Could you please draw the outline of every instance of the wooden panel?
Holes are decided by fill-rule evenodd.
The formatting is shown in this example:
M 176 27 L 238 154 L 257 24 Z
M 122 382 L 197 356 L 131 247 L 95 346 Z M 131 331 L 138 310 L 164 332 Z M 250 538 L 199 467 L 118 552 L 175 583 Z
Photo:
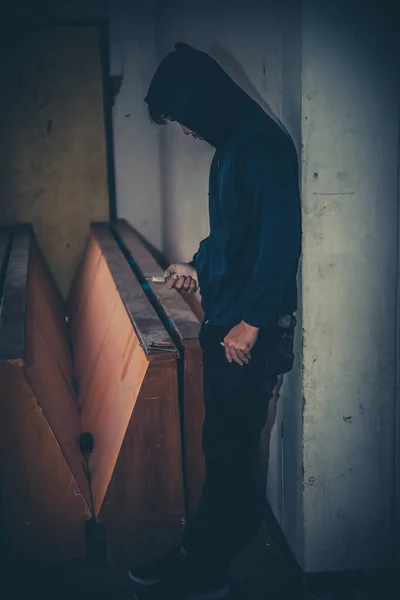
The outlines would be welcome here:
M 202 488 L 205 470 L 204 459 L 202 448 L 202 430 L 205 413 L 204 409 L 202 353 L 198 339 L 200 324 L 196 313 L 200 317 L 204 316 L 197 298 L 192 298 L 190 307 L 182 295 L 175 290 L 170 290 L 163 284 L 154 283 L 147 281 L 146 285 L 153 295 L 156 303 L 164 314 L 168 329 L 173 337 L 178 340 L 183 353 L 184 362 L 183 375 L 183 397 L 181 401 L 181 407 L 183 411 L 184 435 L 184 451 L 185 479 L 189 520 L 193 517 L 196 511 Z M 113 229 L 130 257 L 130 261 L 137 274 L 144 282 L 146 278 L 154 276 L 162 276 L 164 272 L 151 253 L 139 234 L 125 220 L 119 220 L 113 224 Z
M 47 274 L 40 266 L 40 257 L 36 250 L 32 231 L 29 226 L 18 227 L 14 234 L 4 284 L 4 291 L 0 311 L 1 358 L 0 363 L 0 463 L 2 498 L 2 522 L 4 551 L 13 558 L 48 559 L 81 557 L 84 552 L 84 521 L 90 514 L 80 489 L 89 497 L 87 480 L 82 476 L 79 489 L 71 470 L 82 473 L 81 458 L 77 443 L 80 430 L 79 417 L 61 368 L 67 368 L 61 359 L 62 353 L 56 346 L 65 342 L 61 329 L 62 316 L 54 317 L 56 298 L 49 299 L 52 287 L 51 281 L 45 282 Z M 48 345 L 43 330 L 47 334 Z
M 99 32 L 98 27 L 76 27 L 43 27 L 37 30 L 2 31 L 0 47 L 7 60 L 2 62 L 2 85 L 0 91 L 0 178 L 2 182 L 2 194 L 0 200 L 0 219 L 3 224 L 26 222 L 33 223 L 41 247 L 62 295 L 66 297 L 73 274 L 79 262 L 91 220 L 109 220 L 106 155 L 102 93 L 102 70 L 100 57 Z
M 175 542 L 179 542 L 183 533 L 185 515 L 182 473 L 176 359 L 152 359 L 132 415 L 105 500 L 100 512 L 100 519 L 107 525 L 110 555 L 118 560 L 131 560 L 138 557 L 151 558 L 159 555 Z
M 44 262 L 37 244 L 32 239 L 30 257 L 28 292 L 28 312 L 30 317 L 34 317 L 40 329 L 50 353 L 57 365 L 71 393 L 74 397 L 73 372 L 68 334 L 59 295 Z
M 112 318 L 117 302 L 121 301 L 113 280 L 104 258 L 100 258 L 101 254 L 99 252 L 99 261 L 96 267 L 94 279 L 90 279 L 90 289 L 78 315 L 70 318 L 73 346 L 73 356 L 75 371 L 75 375 L 79 391 L 79 401 L 81 408 L 87 400 L 87 390 L 94 376 L 94 371 L 101 352 L 108 329 L 113 327 Z M 82 292 L 86 292 L 87 286 L 86 281 L 82 287 Z
M 65 320 L 66 313 L 65 304 L 56 285 L 53 277 L 37 243 L 36 237 L 34 235 L 30 251 L 31 268 L 34 264 L 36 275 L 51 307 L 52 311 L 59 322 L 67 338 L 67 328 Z
M 85 245 L 85 250 L 71 287 L 67 302 L 66 310 L 69 320 L 69 324 L 72 342 L 74 346 L 75 337 L 80 325 L 80 320 L 81 312 L 88 301 L 92 287 L 92 283 L 94 279 L 101 255 L 101 252 L 98 245 L 90 232 Z
M 184 433 L 185 466 L 186 488 L 189 520 L 195 516 L 202 491 L 205 473 L 205 463 L 202 448 L 202 431 L 205 414 L 204 404 L 202 350 L 199 343 L 195 340 L 184 341 L 184 402 L 183 411 Z
M 172 327 L 179 336 L 181 340 L 193 339 L 197 339 L 200 327 L 198 319 L 185 301 L 182 295 L 175 290 L 170 290 L 163 284 L 159 284 L 148 281 L 148 285 L 157 300 L 170 321 Z M 156 276 L 163 276 L 164 272 L 163 270 L 145 246 L 137 232 L 124 220 L 119 220 L 113 225 L 113 229 L 129 253 L 135 268 L 139 271 L 141 276 L 145 278 Z
M 94 224 L 78 275 L 74 283 L 69 300 L 70 313 L 69 318 L 73 348 L 75 374 L 77 378 L 79 391 L 79 402 L 82 407 L 87 397 L 87 390 L 94 377 L 94 373 L 108 329 L 113 327 L 112 318 L 117 306 L 119 311 L 127 312 L 128 330 L 133 326 L 138 334 L 141 345 L 147 353 L 151 353 L 153 342 L 159 342 L 172 345 L 170 350 L 177 352 L 170 337 L 162 326 L 158 317 L 130 269 L 106 225 L 102 224 Z
M 75 365 L 79 380 L 82 428 L 94 435 L 94 448 L 88 459 L 95 513 L 107 527 L 110 555 L 125 560 L 149 553 L 154 555 L 182 534 L 184 507 L 181 455 L 181 442 L 177 380 L 177 350 L 118 247 L 106 224 L 92 225 L 91 239 L 88 243 L 83 265 L 74 284 L 69 303 L 73 310 L 70 320 L 73 333 Z M 153 343 L 169 344 L 169 350 L 156 351 Z M 148 533 L 154 525 L 159 532 L 152 537 Z
M 1 511 L 2 549 L 7 559 L 56 560 L 83 557 L 85 551 L 84 522 L 89 516 L 89 510 L 79 490 L 63 455 L 62 451 L 22 369 L 20 361 L 0 363 L 0 471 L 2 495 Z
M 151 354 L 154 343 L 163 344 L 173 344 L 170 336 L 164 329 L 156 312 L 143 290 L 141 285 L 133 275 L 131 270 L 126 260 L 122 260 L 123 256 L 117 244 L 106 225 L 102 224 L 92 224 L 92 232 L 100 248 L 102 253 L 106 258 L 107 263 L 112 274 L 117 289 L 133 324 L 142 346 L 148 355 Z M 176 353 L 176 347 L 172 350 Z
M 44 337 L 40 324 L 37 320 L 33 310 L 29 310 L 27 316 L 27 345 L 24 364 L 24 371 L 36 397 L 39 405 L 53 431 L 68 464 L 86 501 L 90 504 L 90 492 L 84 469 L 83 457 L 79 449 L 79 436 L 81 432 L 81 424 L 73 392 L 64 377 Z M 58 491 L 59 495 L 63 493 L 63 489 Z

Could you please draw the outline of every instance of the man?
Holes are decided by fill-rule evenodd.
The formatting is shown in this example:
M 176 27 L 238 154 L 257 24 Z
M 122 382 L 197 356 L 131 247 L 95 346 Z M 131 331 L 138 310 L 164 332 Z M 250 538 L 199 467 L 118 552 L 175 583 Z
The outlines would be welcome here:
M 146 99 L 151 120 L 159 124 L 175 121 L 180 124 L 184 133 L 206 141 L 216 149 L 210 172 L 209 189 L 210 234 L 201 244 L 191 263 L 171 265 L 167 271 L 168 286 L 192 294 L 199 285 L 205 316 L 200 335 L 204 368 L 204 390 L 206 414 L 203 431 L 203 447 L 207 473 L 196 518 L 188 525 L 182 547 L 175 547 L 157 562 L 130 570 L 137 598 L 179 600 L 224 598 L 229 594 L 228 569 L 230 561 L 254 536 L 262 520 L 265 491 L 261 485 L 259 454 L 260 436 L 267 419 L 268 403 L 277 380 L 277 374 L 291 369 L 281 362 L 292 356 L 283 345 L 293 340 L 294 314 L 297 306 L 296 274 L 300 252 L 301 235 L 297 156 L 291 139 L 245 92 L 238 87 L 211 57 L 185 44 L 176 44 L 175 51 L 165 57 L 153 77 Z

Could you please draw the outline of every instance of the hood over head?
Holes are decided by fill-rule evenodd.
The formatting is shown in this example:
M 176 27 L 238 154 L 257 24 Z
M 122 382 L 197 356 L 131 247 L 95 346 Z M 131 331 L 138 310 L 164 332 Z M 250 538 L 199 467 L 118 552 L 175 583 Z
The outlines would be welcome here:
M 177 122 L 193 131 L 215 147 L 219 145 L 228 133 L 242 124 L 260 119 L 273 122 L 257 103 L 234 82 L 215 60 L 205 53 L 183 43 L 177 43 L 174 51 L 165 56 L 154 75 L 145 100 L 148 104 L 150 117 L 155 123 L 164 123 L 169 119 Z

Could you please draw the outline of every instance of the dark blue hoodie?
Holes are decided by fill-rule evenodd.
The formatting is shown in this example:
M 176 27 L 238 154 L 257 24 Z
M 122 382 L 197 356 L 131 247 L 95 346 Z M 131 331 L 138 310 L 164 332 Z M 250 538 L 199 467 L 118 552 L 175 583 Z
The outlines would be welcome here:
M 293 141 L 242 89 L 238 87 L 211 57 L 185 44 L 176 44 L 176 50 L 165 57 L 155 74 L 146 97 L 150 114 L 156 122 L 162 122 L 161 117 L 176 121 L 192 130 L 216 148 L 210 171 L 209 198 L 210 234 L 201 244 L 191 263 L 197 268 L 203 307 L 210 325 L 234 325 L 243 320 L 248 324 L 267 329 L 274 327 L 279 316 L 293 313 L 297 307 L 296 275 L 301 248 L 301 224 L 297 157 Z

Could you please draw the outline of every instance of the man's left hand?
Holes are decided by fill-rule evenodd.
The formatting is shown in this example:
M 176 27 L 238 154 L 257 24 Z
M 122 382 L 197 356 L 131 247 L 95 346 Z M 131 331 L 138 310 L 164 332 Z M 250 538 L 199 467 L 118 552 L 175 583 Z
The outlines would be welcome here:
M 248 364 L 251 358 L 251 350 L 258 339 L 259 329 L 250 325 L 243 321 L 230 331 L 221 344 L 224 347 L 227 360 L 231 363 L 233 361 L 242 366 L 244 364 Z

